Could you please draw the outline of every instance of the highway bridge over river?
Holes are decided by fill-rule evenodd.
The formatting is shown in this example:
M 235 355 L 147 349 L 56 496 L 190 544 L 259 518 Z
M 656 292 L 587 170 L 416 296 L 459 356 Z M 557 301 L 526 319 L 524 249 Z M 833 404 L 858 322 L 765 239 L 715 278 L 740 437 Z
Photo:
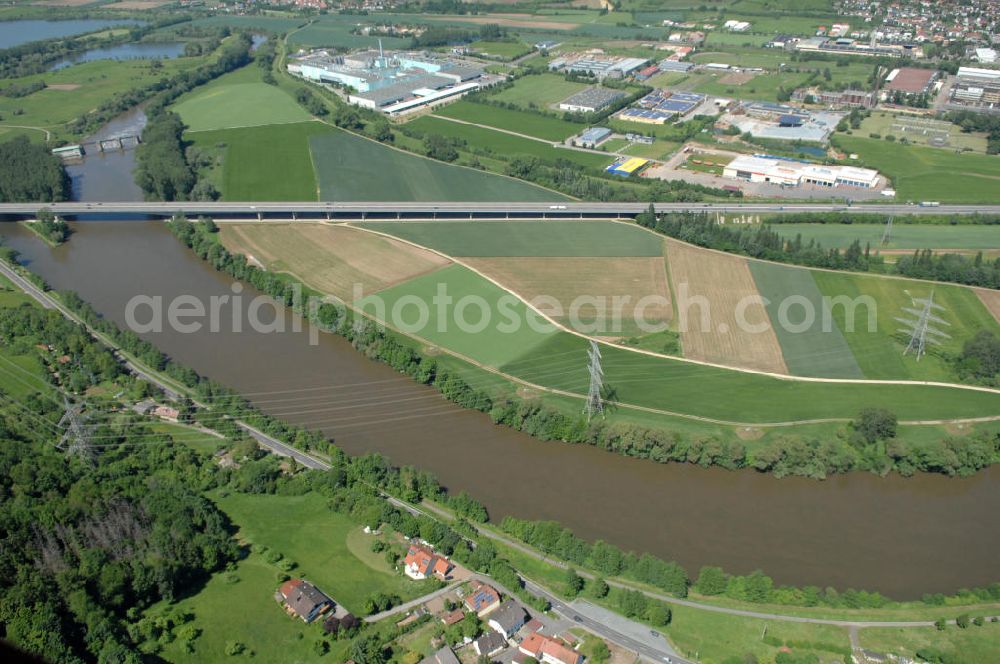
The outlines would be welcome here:
M 220 220 L 250 219 L 265 220 L 452 219 L 528 219 L 630 218 L 647 209 L 649 203 L 607 202 L 577 202 L 551 203 L 528 202 L 304 202 L 82 202 L 44 203 L 0 203 L 0 219 L 32 219 L 40 208 L 47 207 L 58 216 L 93 220 L 141 218 L 169 218 L 178 213 L 193 218 L 204 215 Z M 981 214 L 1000 215 L 1000 205 L 945 205 L 927 206 L 903 204 L 878 204 L 850 205 L 830 203 L 671 203 L 655 203 L 655 209 L 660 212 L 688 211 L 727 214 L 771 214 L 817 212 L 869 213 L 887 216 L 941 214 L 958 215 Z

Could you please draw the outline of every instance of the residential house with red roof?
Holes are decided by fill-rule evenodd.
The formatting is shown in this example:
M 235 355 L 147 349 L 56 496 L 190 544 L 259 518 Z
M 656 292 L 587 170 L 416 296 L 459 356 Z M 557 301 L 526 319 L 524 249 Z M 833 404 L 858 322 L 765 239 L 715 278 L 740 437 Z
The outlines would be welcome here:
M 327 596 L 312 584 L 302 579 L 292 579 L 283 583 L 275 594 L 275 599 L 282 603 L 288 613 L 300 618 L 305 622 L 311 622 L 334 607 L 334 601 Z
M 416 580 L 421 580 L 433 575 L 444 582 L 454 567 L 446 558 L 435 553 L 430 548 L 417 543 L 411 543 L 404 561 L 404 571 L 407 576 Z
M 583 655 L 569 647 L 565 642 L 560 639 L 548 637 L 537 632 L 526 637 L 519 645 L 519 652 L 531 657 L 544 664 L 582 664 L 584 659 Z
M 471 611 L 476 613 L 479 617 L 483 617 L 495 609 L 500 606 L 500 595 L 495 589 L 488 585 L 474 580 L 470 585 L 470 590 L 464 601 L 466 608 Z

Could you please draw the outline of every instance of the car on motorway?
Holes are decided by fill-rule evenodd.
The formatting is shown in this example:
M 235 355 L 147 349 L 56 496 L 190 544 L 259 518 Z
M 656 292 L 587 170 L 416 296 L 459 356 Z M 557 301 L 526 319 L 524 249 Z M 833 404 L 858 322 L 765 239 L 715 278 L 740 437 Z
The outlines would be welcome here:
M 567 206 L 563 205 L 551 205 L 550 204 L 549 209 L 554 210 L 563 210 L 567 209 Z
M 574 621 L 581 624 L 582 620 L 581 616 L 578 615 L 574 615 L 573 618 Z

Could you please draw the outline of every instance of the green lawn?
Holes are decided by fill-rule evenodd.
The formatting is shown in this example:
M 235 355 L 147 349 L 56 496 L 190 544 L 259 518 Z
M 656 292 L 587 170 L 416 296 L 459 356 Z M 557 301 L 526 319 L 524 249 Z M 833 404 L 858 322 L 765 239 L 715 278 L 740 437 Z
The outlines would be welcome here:
M 956 152 L 942 149 L 900 144 L 874 139 L 839 134 L 834 137 L 835 143 L 846 152 L 859 154 L 861 165 L 876 169 L 891 178 L 899 201 L 934 201 L 964 203 L 1000 203 L 1000 156 Z
M 584 126 L 557 118 L 528 111 L 502 108 L 468 101 L 460 101 L 434 110 L 435 114 L 512 131 L 553 141 L 561 141 L 583 130 Z
M 537 75 L 525 76 L 516 80 L 510 88 L 504 90 L 497 94 L 496 98 L 526 109 L 537 108 L 544 109 L 551 105 L 562 101 L 568 97 L 588 87 L 586 83 L 566 81 L 562 75 L 556 74 L 543 74 Z
M 425 116 L 410 122 L 411 126 L 422 131 L 465 140 L 470 149 L 483 148 L 506 158 L 519 155 L 536 157 L 543 161 L 551 164 L 560 161 L 568 161 L 587 168 L 600 169 L 610 164 L 613 157 L 562 148 L 556 148 L 550 144 L 501 132 L 430 116 Z
M 946 661 L 966 663 L 993 662 L 1000 661 L 1000 623 L 987 622 L 981 626 L 971 625 L 963 630 L 955 626 L 949 626 L 942 632 L 933 627 L 921 628 L 870 628 L 861 630 L 859 636 L 862 647 L 885 653 L 913 658 L 919 649 L 934 649 L 957 658 Z M 952 619 L 962 613 L 961 609 L 950 608 L 942 611 L 941 616 Z
M 508 41 L 494 41 L 480 40 L 470 44 L 470 49 L 475 53 L 485 57 L 502 60 L 511 60 L 531 52 L 533 47 L 520 40 Z
M 930 285 L 912 281 L 851 274 L 815 271 L 813 275 L 819 290 L 827 297 L 844 296 L 851 298 L 868 297 L 875 303 L 877 326 L 873 331 L 867 328 L 867 307 L 859 307 L 853 332 L 849 331 L 843 307 L 834 308 L 834 318 L 866 377 L 948 381 L 956 381 L 950 358 L 961 350 L 963 344 L 981 330 L 992 330 L 1000 335 L 1000 326 L 971 289 L 952 285 Z M 895 317 L 914 317 L 902 311 L 903 307 L 914 307 L 910 297 L 927 297 L 933 288 L 935 302 L 945 307 L 938 315 L 950 324 L 937 326 L 952 337 L 939 346 L 932 346 L 927 354 L 918 363 L 913 356 L 903 357 L 903 353 L 909 338 L 898 331 L 901 326 Z
M 245 645 L 255 661 L 300 664 L 323 661 L 332 662 L 345 660 L 348 641 L 332 641 L 333 650 L 321 659 L 313 649 L 314 643 L 324 635 L 319 624 L 308 625 L 287 615 L 272 597 L 278 585 L 278 569 L 255 553 L 238 563 L 234 573 L 217 573 L 197 594 L 184 598 L 169 606 L 162 603 L 151 608 L 146 615 L 155 615 L 168 609 L 190 612 L 194 615 L 193 625 L 202 632 L 193 642 L 193 653 L 185 652 L 179 639 L 167 644 L 159 655 L 166 661 L 181 664 L 193 661 L 212 663 L 232 662 L 235 658 L 225 653 L 227 643 L 237 641 Z
M 941 134 L 933 132 L 924 135 L 920 129 L 903 129 L 903 127 L 933 126 L 949 133 L 947 147 L 930 146 L 949 151 L 966 148 L 984 155 L 987 147 L 987 136 L 982 133 L 963 133 L 960 127 L 951 123 L 918 118 L 912 119 L 901 113 L 898 117 L 890 113 L 876 112 L 863 120 L 857 134 L 863 136 L 875 133 L 883 136 L 894 135 L 897 139 L 904 139 L 922 145 L 929 145 L 928 140 Z
M 250 65 L 229 73 L 180 97 L 173 107 L 192 132 L 263 125 L 302 122 L 310 119 L 310 115 L 279 87 L 262 83 L 260 67 Z
M 309 138 L 337 131 L 330 126 L 315 121 L 310 122 L 197 132 L 186 135 L 197 145 L 212 153 L 223 155 L 222 173 L 217 183 L 225 200 L 253 201 L 317 200 L 317 185 L 309 148 Z
M 291 574 L 307 578 L 335 600 L 357 615 L 363 615 L 364 601 L 375 592 L 383 592 L 398 595 L 405 600 L 419 596 L 436 587 L 431 581 L 417 582 L 399 574 L 376 570 L 353 555 L 347 545 L 348 534 L 361 526 L 346 516 L 330 511 L 323 497 L 315 492 L 300 496 L 254 495 L 233 493 L 217 500 L 218 505 L 239 527 L 239 537 L 255 544 L 266 546 L 298 564 Z M 261 590 L 269 602 L 277 584 L 276 580 Z
M 864 376 L 843 334 L 831 321 L 824 325 L 822 294 L 816 285 L 812 271 L 802 268 L 785 266 L 750 260 L 749 266 L 760 295 L 769 301 L 766 305 L 767 312 L 780 344 L 786 365 L 793 375 L 845 378 L 860 378 Z M 807 307 L 814 317 L 811 325 L 806 325 Z M 806 329 L 798 331 L 799 324 Z
M 495 256 L 629 256 L 654 257 L 662 255 L 662 240 L 637 226 L 603 221 L 569 221 L 465 222 L 440 222 L 368 223 L 367 227 L 394 235 L 454 256 L 482 257 Z
M 321 200 L 354 201 L 555 201 L 566 200 L 566 196 L 515 179 L 436 161 L 388 147 L 376 142 L 342 131 L 335 131 L 311 137 L 309 143 L 319 183 Z
M 935 249 L 1000 250 L 1000 225 L 923 225 L 895 223 L 892 228 L 890 241 L 883 246 L 881 242 L 886 227 L 881 224 L 835 224 L 796 223 L 772 225 L 774 230 L 790 240 L 801 234 L 804 241 L 814 240 L 828 248 L 845 248 L 858 239 L 863 244 L 870 243 L 872 250 L 898 250 Z

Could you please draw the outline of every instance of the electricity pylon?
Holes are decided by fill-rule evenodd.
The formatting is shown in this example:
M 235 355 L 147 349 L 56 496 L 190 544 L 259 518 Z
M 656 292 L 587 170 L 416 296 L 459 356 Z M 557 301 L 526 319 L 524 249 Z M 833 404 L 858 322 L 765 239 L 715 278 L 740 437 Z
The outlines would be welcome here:
M 603 416 L 604 411 L 602 394 L 603 384 L 603 371 L 601 365 L 601 355 L 599 347 L 595 341 L 591 340 L 588 354 L 589 362 L 588 369 L 590 376 L 590 382 L 589 389 L 584 411 L 587 415 L 588 421 L 596 414 L 600 414 Z
M 926 298 L 911 298 L 914 308 L 903 306 L 903 311 L 912 315 L 914 319 L 896 317 L 896 320 L 905 326 L 898 331 L 910 334 L 910 341 L 903 353 L 905 355 L 912 351 L 915 353 L 917 361 L 926 353 L 926 347 L 928 343 L 940 345 L 942 339 L 951 339 L 949 335 L 934 327 L 933 324 L 944 325 L 951 325 L 933 312 L 936 310 L 944 311 L 944 307 L 933 302 L 933 290 L 930 295 Z M 920 310 L 914 307 L 920 305 Z
M 58 426 L 68 425 L 57 446 L 60 450 L 64 448 L 68 455 L 76 456 L 88 464 L 92 462 L 92 450 L 89 443 L 90 439 L 91 427 L 85 424 L 87 417 L 82 414 L 83 406 L 78 403 L 71 404 L 64 396 L 64 412 L 59 422 Z
M 884 246 L 888 244 L 891 238 L 892 226 L 893 221 L 893 217 L 888 217 L 881 241 L 881 244 Z

